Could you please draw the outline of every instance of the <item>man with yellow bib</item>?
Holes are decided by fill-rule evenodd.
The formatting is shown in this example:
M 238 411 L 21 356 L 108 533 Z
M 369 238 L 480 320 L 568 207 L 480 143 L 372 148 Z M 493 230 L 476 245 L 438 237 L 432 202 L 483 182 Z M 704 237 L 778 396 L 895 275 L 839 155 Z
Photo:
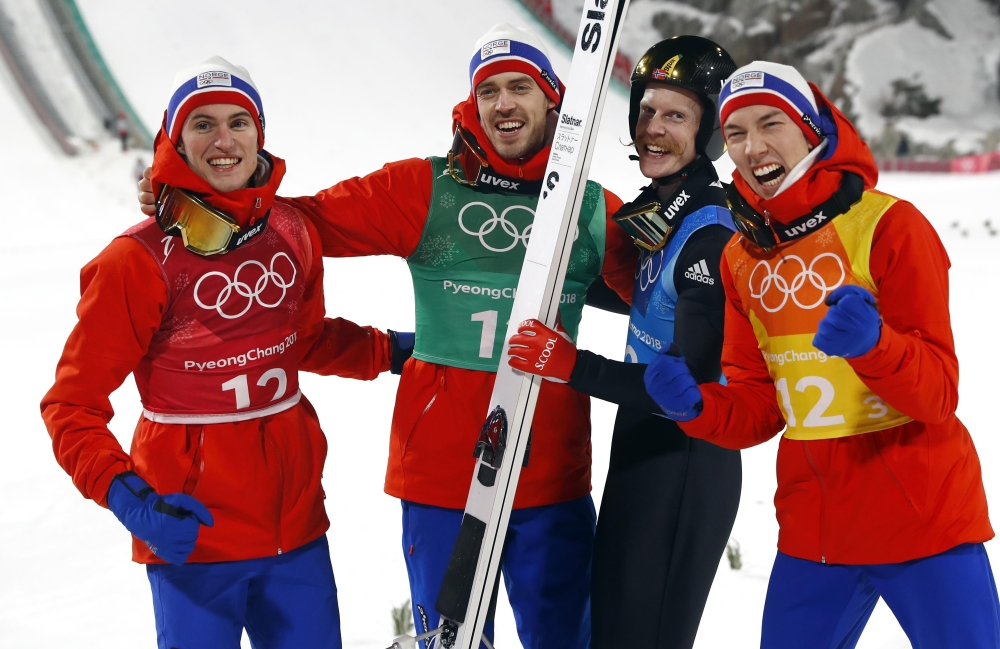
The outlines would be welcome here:
M 979 460 L 967 429 L 956 417 L 958 374 L 948 307 L 948 257 L 932 226 L 912 204 L 875 190 L 877 171 L 871 152 L 846 117 L 792 67 L 756 61 L 736 71 L 722 86 L 719 117 L 736 171 L 726 193 L 739 231 L 724 252 L 720 271 L 727 298 L 722 366 L 728 384 L 697 384 L 676 348 L 654 358 L 644 375 L 648 392 L 688 435 L 734 449 L 752 447 L 784 431 L 778 454 L 775 505 L 781 532 L 764 610 L 762 648 L 854 648 L 879 597 L 886 600 L 914 647 L 1000 648 L 1000 618 L 997 591 L 983 543 L 992 537 Z

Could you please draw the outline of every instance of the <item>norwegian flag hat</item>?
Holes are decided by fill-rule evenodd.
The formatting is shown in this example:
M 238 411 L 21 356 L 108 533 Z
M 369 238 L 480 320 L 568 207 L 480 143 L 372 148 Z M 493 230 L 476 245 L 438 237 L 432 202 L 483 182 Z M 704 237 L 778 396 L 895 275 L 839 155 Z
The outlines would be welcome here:
M 832 120 L 822 114 L 818 107 L 814 94 L 807 81 L 794 67 L 765 61 L 755 61 L 738 69 L 725 81 L 719 98 L 720 124 L 724 125 L 730 114 L 737 109 L 753 105 L 769 105 L 784 111 L 802 131 L 810 144 L 815 147 L 825 138 L 835 134 Z
M 515 71 L 524 73 L 533 78 L 545 94 L 557 104 L 561 103 L 562 86 L 551 65 L 545 45 L 539 37 L 529 30 L 512 26 L 506 23 L 499 23 L 477 40 L 469 69 L 472 90 L 485 79 L 496 74 Z
M 195 108 L 211 104 L 234 104 L 245 108 L 251 115 L 256 123 L 258 135 L 258 150 L 264 146 L 264 114 L 260 95 L 248 72 L 244 67 L 233 64 L 219 56 L 213 56 L 192 67 L 181 70 L 175 77 L 173 85 L 174 89 L 169 101 L 165 118 L 165 131 L 175 145 L 180 141 L 180 132 L 187 117 Z

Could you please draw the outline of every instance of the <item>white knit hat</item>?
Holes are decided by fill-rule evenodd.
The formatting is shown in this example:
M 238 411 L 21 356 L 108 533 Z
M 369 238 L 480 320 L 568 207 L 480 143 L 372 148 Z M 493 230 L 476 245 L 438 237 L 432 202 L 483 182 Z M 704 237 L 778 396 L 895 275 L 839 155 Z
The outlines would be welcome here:
M 485 34 L 477 40 L 469 69 L 471 88 L 475 89 L 480 82 L 490 76 L 504 72 L 516 71 L 524 73 L 532 77 L 547 96 L 558 104 L 561 100 L 561 84 L 552 67 L 543 41 L 531 31 L 504 23 L 498 23 Z
M 192 110 L 200 106 L 223 103 L 242 106 L 254 117 L 258 132 L 258 147 L 262 149 L 264 140 L 264 114 L 260 95 L 248 72 L 244 67 L 233 64 L 219 56 L 213 56 L 194 66 L 181 70 L 174 78 L 172 94 L 168 104 L 166 116 L 166 133 L 176 145 L 179 139 L 182 126 Z
M 810 144 L 816 146 L 827 135 L 822 128 L 826 121 L 821 117 L 814 94 L 804 77 L 794 67 L 766 61 L 755 61 L 738 69 L 723 85 L 719 100 L 720 122 L 722 126 L 733 111 L 746 106 L 763 104 L 773 106 L 785 112 L 803 132 Z

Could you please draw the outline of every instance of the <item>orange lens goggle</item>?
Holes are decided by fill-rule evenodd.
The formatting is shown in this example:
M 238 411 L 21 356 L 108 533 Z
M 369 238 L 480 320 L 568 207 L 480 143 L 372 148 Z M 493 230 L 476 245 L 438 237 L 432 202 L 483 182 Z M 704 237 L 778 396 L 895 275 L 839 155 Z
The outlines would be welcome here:
M 234 236 L 240 232 L 241 228 L 231 217 L 184 190 L 164 185 L 157 202 L 157 211 L 156 220 L 165 233 L 170 234 L 179 233 L 186 249 L 202 256 L 221 254 L 230 251 Z

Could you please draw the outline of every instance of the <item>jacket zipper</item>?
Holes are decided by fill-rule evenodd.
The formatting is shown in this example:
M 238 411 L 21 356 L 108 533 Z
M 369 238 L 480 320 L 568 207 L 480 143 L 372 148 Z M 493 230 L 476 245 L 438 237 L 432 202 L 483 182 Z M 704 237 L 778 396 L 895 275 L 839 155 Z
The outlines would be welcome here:
M 904 497 L 907 502 L 914 511 L 918 518 L 921 518 L 921 513 L 911 498 L 908 492 L 904 489 L 902 484 L 887 462 L 875 437 L 870 437 L 876 453 L 886 471 Z
M 203 453 L 204 441 L 204 427 L 202 424 L 198 437 L 198 442 L 195 451 L 195 457 L 197 465 L 193 476 L 188 476 L 182 488 L 182 492 L 188 495 L 192 495 L 197 486 L 204 471 L 204 457 Z
M 409 446 L 409 442 L 413 434 L 423 417 L 429 410 L 435 402 L 438 395 L 438 390 L 447 391 L 447 384 L 444 372 L 442 368 L 442 373 L 438 382 L 440 386 L 435 391 L 431 398 L 416 419 L 411 429 L 410 434 L 404 447 L 403 451 Z
M 820 503 L 819 526 L 819 548 L 821 556 L 820 562 L 826 565 L 825 549 L 824 524 L 825 502 L 825 486 L 824 481 L 812 457 L 808 441 L 803 441 L 804 449 L 807 461 L 814 472 L 820 487 Z
M 276 539 L 277 555 L 281 555 L 283 551 L 282 547 L 281 526 L 283 495 L 284 476 L 283 469 L 283 458 L 280 451 L 268 431 L 265 424 L 267 417 L 260 419 L 260 425 L 261 431 L 268 444 L 273 448 L 278 458 L 279 485 L 278 486 L 278 499 L 276 517 Z

